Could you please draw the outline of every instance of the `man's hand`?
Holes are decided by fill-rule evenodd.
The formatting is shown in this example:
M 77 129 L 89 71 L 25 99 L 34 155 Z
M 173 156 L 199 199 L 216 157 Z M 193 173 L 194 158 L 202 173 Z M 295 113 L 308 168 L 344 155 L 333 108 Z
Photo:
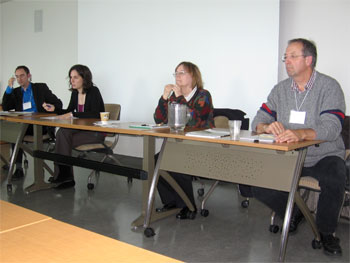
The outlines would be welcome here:
M 42 105 L 42 106 L 45 110 L 49 112 L 53 112 L 55 110 L 55 106 L 51 104 L 47 103 L 44 102 Z
M 16 78 L 12 76 L 8 81 L 8 86 L 12 88 L 13 88 L 14 82 Z
M 265 133 L 270 133 L 271 135 L 271 133 L 276 136 L 284 132 L 285 130 L 285 129 L 282 123 L 275 121 L 277 122 L 274 122 L 264 127 Z
M 299 130 L 285 130 L 284 132 L 275 137 L 275 141 L 278 142 L 288 142 L 286 143 L 302 141 L 302 136 Z
M 276 142 L 286 142 L 288 143 L 293 142 L 297 142 L 305 140 L 315 140 L 316 138 L 316 132 L 312 129 L 297 129 L 293 130 L 287 130 L 279 135 L 275 137 Z
M 256 128 L 257 133 L 265 133 L 272 134 L 276 136 L 284 132 L 285 130 L 285 129 L 282 123 L 275 121 L 277 122 L 269 123 L 271 124 L 265 123 L 259 123 Z

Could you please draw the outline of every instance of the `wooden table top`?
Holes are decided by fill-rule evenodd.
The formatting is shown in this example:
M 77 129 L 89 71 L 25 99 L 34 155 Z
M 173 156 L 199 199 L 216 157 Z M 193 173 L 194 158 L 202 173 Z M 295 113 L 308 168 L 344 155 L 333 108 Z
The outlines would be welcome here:
M 12 204 L 1 200 L 0 206 L 1 208 L 1 221 L 2 225 L 10 225 L 12 220 L 25 220 L 25 218 L 34 219 L 38 221 L 31 223 L 26 222 L 20 227 L 13 228 L 8 231 L 4 231 L 0 233 L 0 262 L 34 262 L 38 263 L 55 262 L 141 262 L 181 262 L 175 259 L 144 249 L 86 230 L 45 216 L 35 212 Z M 47 218 L 41 221 L 40 218 Z
M 0 200 L 0 233 L 4 233 L 16 229 L 36 223 L 45 221 L 51 218 L 47 216 L 21 207 L 4 201 Z
M 291 143 L 256 143 L 244 141 L 232 141 L 229 137 L 219 138 L 204 138 L 189 136 L 185 136 L 186 132 L 197 130 L 192 128 L 186 128 L 184 132 L 171 132 L 169 128 L 159 128 L 150 130 L 142 129 L 129 128 L 130 122 L 119 122 L 117 126 L 113 127 L 104 127 L 93 125 L 100 120 L 98 119 L 67 119 L 63 120 L 57 119 L 46 119 L 40 117 L 46 117 L 43 115 L 36 114 L 31 116 L 16 116 L 10 117 L 6 116 L 2 116 L 3 119 L 13 122 L 34 124 L 38 125 L 59 127 L 66 128 L 70 128 L 103 132 L 124 134 L 142 136 L 151 136 L 163 138 L 171 138 L 183 140 L 188 140 L 213 143 L 228 145 L 234 145 L 259 148 L 283 151 L 289 151 L 310 146 L 315 144 L 322 143 L 322 141 L 306 141 Z

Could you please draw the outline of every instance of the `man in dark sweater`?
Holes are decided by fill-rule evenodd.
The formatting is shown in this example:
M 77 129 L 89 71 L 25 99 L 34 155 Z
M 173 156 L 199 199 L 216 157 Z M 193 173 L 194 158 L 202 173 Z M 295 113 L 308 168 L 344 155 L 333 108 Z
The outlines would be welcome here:
M 61 100 L 56 97 L 51 91 L 45 83 L 31 83 L 31 75 L 28 67 L 24 66 L 18 66 L 15 71 L 15 77 L 11 77 L 8 82 L 8 86 L 3 96 L 2 103 L 3 110 L 7 111 L 12 110 L 18 111 L 35 112 L 47 112 L 44 108 L 45 104 L 48 103 L 55 105 L 55 109 L 62 109 L 62 104 Z M 24 176 L 22 165 L 22 157 L 23 153 L 20 148 L 16 161 L 16 169 L 14 174 L 12 177 L 13 180 L 17 180 L 23 178 Z M 33 135 L 33 127 L 29 126 L 26 133 L 28 135 Z M 15 78 L 20 86 L 13 89 Z M 44 126 L 43 132 L 46 134 L 47 130 Z
M 343 92 L 338 82 L 334 79 L 315 70 L 317 55 L 316 47 L 313 43 L 305 39 L 294 39 L 289 41 L 283 58 L 289 78 L 278 83 L 272 90 L 268 97 L 267 102 L 263 103 L 252 123 L 252 129 L 260 133 L 274 134 L 277 142 L 285 142 L 290 143 L 305 140 L 322 140 L 321 145 L 309 146 L 301 176 L 310 176 L 318 179 L 321 190 L 318 203 L 316 218 L 316 223 L 321 235 L 322 244 L 325 252 L 332 255 L 341 255 L 340 239 L 334 236 L 344 195 L 346 178 L 345 155 L 345 149 L 341 134 L 343 124 L 345 116 L 345 101 Z M 276 191 L 254 187 L 253 195 L 273 209 L 277 214 L 283 218 L 285 212 L 288 195 L 286 192 Z M 290 225 L 290 232 L 296 230 L 304 216 L 295 205 Z

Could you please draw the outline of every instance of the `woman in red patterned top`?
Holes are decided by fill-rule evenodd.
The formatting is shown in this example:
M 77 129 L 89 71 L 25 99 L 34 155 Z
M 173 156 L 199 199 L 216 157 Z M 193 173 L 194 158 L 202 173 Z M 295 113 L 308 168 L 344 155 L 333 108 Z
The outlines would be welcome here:
M 203 84 L 201 74 L 197 66 L 190 62 L 181 62 L 175 69 L 174 76 L 176 80 L 176 84 L 169 84 L 164 87 L 164 90 L 154 114 L 155 123 L 167 123 L 168 107 L 168 102 L 174 102 L 187 105 L 192 116 L 186 126 L 200 128 L 214 128 L 213 111 L 213 106 L 211 96 L 209 92 L 203 88 Z M 197 211 L 194 198 L 192 183 L 192 177 L 189 175 L 172 172 L 168 172 L 177 182 L 189 198 L 196 210 L 191 212 L 182 199 L 170 185 L 161 177 L 159 179 L 158 186 L 158 190 L 163 204 L 163 208 L 157 208 L 158 213 L 175 208 L 182 208 L 182 210 L 175 216 L 180 219 L 194 219 Z

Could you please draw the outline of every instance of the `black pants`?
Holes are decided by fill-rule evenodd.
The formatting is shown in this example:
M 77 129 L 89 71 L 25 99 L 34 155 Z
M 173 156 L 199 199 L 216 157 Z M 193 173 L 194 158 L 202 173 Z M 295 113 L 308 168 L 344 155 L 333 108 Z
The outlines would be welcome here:
M 92 131 L 87 131 L 71 129 L 61 128 L 56 133 L 55 153 L 70 156 L 72 153 L 72 149 L 81 145 L 86 144 L 102 143 L 105 137 L 104 133 Z M 60 176 L 68 178 L 73 178 L 73 167 L 68 165 L 60 165 L 57 163 L 55 163 L 54 168 L 55 179 L 60 175 Z
M 164 204 L 172 204 L 179 208 L 187 207 L 186 206 L 186 204 L 173 188 L 160 176 L 158 182 L 157 188 L 162 202 Z M 190 175 L 180 173 L 172 172 L 168 172 L 174 179 L 179 185 L 188 197 L 195 209 L 196 209 L 196 207 L 194 197 L 192 181 L 192 176 Z M 158 153 L 155 157 L 155 160 L 159 159 L 158 158 Z
M 322 159 L 314 167 L 304 167 L 302 170 L 301 176 L 310 176 L 318 180 L 321 190 L 317 207 L 316 222 L 318 229 L 321 233 L 328 234 L 334 233 L 336 229 L 344 195 L 346 179 L 346 168 L 344 160 L 335 156 L 330 156 Z M 274 210 L 279 217 L 284 218 L 285 211 L 289 193 L 280 191 L 256 187 L 252 187 L 253 196 Z

